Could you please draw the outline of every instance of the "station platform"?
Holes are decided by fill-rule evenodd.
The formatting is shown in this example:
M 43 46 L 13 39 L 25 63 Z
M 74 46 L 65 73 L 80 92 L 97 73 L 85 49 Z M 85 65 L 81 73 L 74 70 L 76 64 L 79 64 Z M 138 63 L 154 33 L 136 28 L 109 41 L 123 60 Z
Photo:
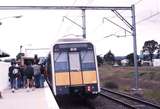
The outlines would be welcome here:
M 0 108 L 3 109 L 59 109 L 59 108 L 55 99 L 48 85 L 46 84 L 48 83 L 45 83 L 45 87 L 43 88 L 36 88 L 33 90 L 30 89 L 28 93 L 27 90 L 28 89 L 19 89 L 14 91 L 16 92 L 12 93 L 11 90 L 12 89 L 7 89 L 2 92 L 2 98 L 0 98 Z

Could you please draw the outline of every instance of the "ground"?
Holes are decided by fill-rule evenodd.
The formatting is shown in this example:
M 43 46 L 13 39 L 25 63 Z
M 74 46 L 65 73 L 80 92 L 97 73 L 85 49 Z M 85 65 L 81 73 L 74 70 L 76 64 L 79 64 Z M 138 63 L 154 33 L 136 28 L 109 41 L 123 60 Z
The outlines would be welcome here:
M 100 67 L 99 66 L 99 70 L 101 86 L 115 88 L 121 91 L 124 91 L 129 93 L 131 92 L 130 90 L 134 88 L 135 88 L 135 78 L 134 80 L 135 75 L 134 71 L 134 67 L 123 67 L 117 66 L 119 67 L 114 67 L 110 65 L 105 64 Z M 144 67 L 140 67 L 138 68 L 139 76 L 139 84 L 138 82 L 139 88 L 141 88 L 143 93 L 142 93 L 145 98 L 148 99 L 152 100 L 157 103 L 160 103 L 160 67 L 151 67 L 148 66 Z

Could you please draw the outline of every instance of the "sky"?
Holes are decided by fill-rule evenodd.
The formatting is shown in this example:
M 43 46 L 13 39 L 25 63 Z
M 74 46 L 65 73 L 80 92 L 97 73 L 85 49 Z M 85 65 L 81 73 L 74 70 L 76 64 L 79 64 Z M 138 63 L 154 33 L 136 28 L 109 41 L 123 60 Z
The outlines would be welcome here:
M 32 50 L 25 51 L 25 49 L 30 48 L 50 48 L 54 41 L 64 36 L 71 34 L 78 35 L 82 35 L 82 29 L 76 25 L 67 20 L 63 18 L 65 16 L 71 19 L 80 25 L 82 25 L 82 18 L 81 11 L 61 10 L 0 10 L 0 22 L 2 22 L 2 25 L 0 25 L 0 38 L 1 36 L 0 45 L 0 49 L 8 53 L 14 58 L 20 51 L 20 47 L 22 44 L 22 51 L 27 53 L 28 56 L 32 56 L 37 53 L 41 56 L 45 56 L 48 52 L 48 50 L 40 51 L 30 51 Z M 160 0 L 13 0 L 0 0 L 0 6 L 33 6 L 31 5 L 38 6 L 44 5 L 61 6 L 131 6 L 131 4 L 135 4 L 136 11 L 136 15 L 137 43 L 137 53 L 139 54 L 145 41 L 150 40 L 155 40 L 160 43 L 159 33 L 160 27 L 160 8 L 159 10 L 160 4 Z M 106 20 L 102 21 L 104 17 L 108 18 L 123 27 L 129 30 L 124 23 L 115 16 L 115 14 L 110 11 L 100 11 L 94 10 L 96 11 L 86 11 L 86 35 L 87 39 L 92 41 L 95 45 L 97 54 L 102 55 L 106 53 L 110 50 L 117 56 L 125 56 L 128 54 L 133 52 L 133 37 L 131 36 L 122 37 L 110 36 L 112 34 L 122 36 L 126 35 L 124 31 Z M 127 20 L 131 23 L 131 11 L 119 11 Z M 22 17 L 18 19 L 12 17 L 17 15 L 21 15 Z

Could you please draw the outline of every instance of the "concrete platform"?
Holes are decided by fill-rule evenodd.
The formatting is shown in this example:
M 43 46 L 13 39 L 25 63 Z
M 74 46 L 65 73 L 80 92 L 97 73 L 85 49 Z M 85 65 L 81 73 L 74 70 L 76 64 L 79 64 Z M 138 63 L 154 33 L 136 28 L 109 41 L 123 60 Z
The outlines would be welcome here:
M 4 91 L 3 93 L 2 91 L 2 98 L 0 100 L 0 108 L 3 109 L 59 109 L 59 108 L 56 102 L 54 97 L 51 92 L 47 84 L 45 87 L 46 88 L 36 88 L 32 91 L 31 89 L 28 93 L 26 89 L 21 89 L 15 90 L 15 93 L 12 93 L 9 89 Z

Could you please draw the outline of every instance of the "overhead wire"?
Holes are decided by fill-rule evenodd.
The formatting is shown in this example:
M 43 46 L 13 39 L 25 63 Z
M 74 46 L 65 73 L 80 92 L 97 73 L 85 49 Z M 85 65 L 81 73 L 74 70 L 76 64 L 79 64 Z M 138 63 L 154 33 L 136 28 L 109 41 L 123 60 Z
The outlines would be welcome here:
M 74 0 L 74 3 L 73 1 L 72 6 L 76 6 L 75 5 L 78 1 L 79 0 Z M 71 30 L 72 27 L 70 26 L 72 25 L 68 26 L 68 28 L 66 30 L 67 32 Z M 68 16 L 70 11 L 68 11 L 68 13 L 64 16 Z M 65 36 L 67 36 L 66 34 Z
M 140 0 L 136 2 L 135 1 L 134 5 L 137 5 L 143 1 L 144 0 Z M 114 33 L 107 36 L 113 36 L 113 35 L 116 36 L 116 33 L 119 31 L 117 31 Z M 99 24 L 94 30 L 94 33 L 100 26 Z M 117 15 L 110 17 L 110 19 L 117 17 L 115 16 Z M 129 36 L 131 35 L 127 35 L 125 36 Z M 106 38 L 106 36 L 104 37 L 103 38 Z M 123 12 L 124 12 L 124 11 L 123 10 Z M 102 23 L 101 24 L 102 26 Z M 102 40 L 103 40 L 104 39 L 102 39 Z
M 64 21 L 62 20 L 59 27 L 58 28 L 57 33 L 56 31 L 56 35 L 57 37 L 60 32 L 63 25 Z M 74 0 L 72 4 L 73 7 L 76 3 L 77 1 L 78 0 Z M 70 11 L 68 11 L 65 16 L 68 16 L 69 12 Z M 69 28 L 70 28 L 70 27 L 69 26 Z
M 117 35 L 118 31 L 117 31 L 112 34 L 108 34 L 110 35 L 104 36 L 104 37 L 99 39 L 98 42 L 102 41 L 103 39 L 104 41 L 104 38 L 112 36 L 115 36 L 119 38 L 120 37 L 124 37 L 129 36 L 131 35 L 127 35 L 125 31 L 125 35 L 119 36 L 121 35 Z M 95 32 L 104 24 L 102 23 L 101 23 L 97 25 L 93 30 Z M 140 0 L 136 2 L 135 1 L 134 5 L 137 5 L 143 1 L 144 0 Z M 109 19 L 111 19 L 117 17 L 115 16 L 117 15 L 113 16 Z M 123 12 L 124 12 L 124 11 L 123 10 Z
M 146 17 L 136 22 L 136 24 L 140 24 L 141 23 L 149 20 L 152 19 L 152 18 L 157 16 L 160 15 L 160 11 L 157 5 L 157 12 L 152 13 L 152 15 Z M 144 0 L 139 0 L 139 1 L 134 4 L 136 5 L 142 2 Z M 111 34 L 105 37 L 115 36 L 117 34 Z M 102 37 L 101 40 L 97 41 L 99 42 L 103 40 L 104 40 L 105 36 L 102 40 Z M 128 36 L 127 34 L 126 36 Z M 158 4 L 158 3 L 157 2 L 157 4 Z M 116 31 L 116 33 L 117 33 L 117 32 Z M 129 36 L 130 36 L 130 35 L 129 34 Z M 120 37 L 121 37 L 121 36 L 120 35 Z
M 159 14 L 159 13 L 160 12 L 156 13 L 153 15 L 141 20 L 141 21 L 136 22 L 139 23 L 140 23 L 144 21 L 153 17 Z M 62 21 L 57 32 L 58 35 L 63 25 L 63 21 Z M 101 24 L 97 24 L 99 25 L 97 26 L 93 29 L 94 31 L 95 32 L 100 26 L 101 28 L 102 22 Z M 135 3 L 133 4 L 137 5 L 143 1 L 144 0 L 140 0 Z M 93 3 L 94 0 L 89 1 L 91 0 L 89 0 L 87 4 L 85 5 L 88 5 L 92 3 Z M 73 4 L 71 5 L 74 6 L 77 1 L 78 0 L 74 0 Z M 68 16 L 68 13 L 65 15 Z M 116 16 L 111 17 L 114 18 Z M 70 26 L 69 28 L 71 28 Z
M 159 15 L 160 14 L 160 10 L 158 9 L 158 5 L 157 8 L 157 12 L 153 13 L 155 14 L 152 13 L 152 15 L 146 17 L 136 22 L 136 24 L 138 24 L 151 19 L 152 18 Z M 157 0 L 157 1 L 158 1 L 159 0 Z
M 94 0 L 90 0 L 84 5 L 86 6 L 91 4 Z M 72 5 L 73 7 L 77 2 L 78 0 L 75 0 Z M 71 26 L 70 26 L 66 29 L 69 30 L 70 30 Z M 68 16 L 68 12 L 67 14 L 64 16 Z
M 95 1 L 93 0 L 88 0 L 88 3 L 86 4 L 87 6 L 93 3 Z
M 140 0 L 136 2 L 135 1 L 134 5 L 138 5 L 139 3 L 143 1 L 144 0 Z
M 140 0 L 134 3 L 135 6 L 142 2 L 144 0 Z M 112 19 L 116 17 L 116 15 L 115 15 L 111 17 L 109 18 Z M 121 13 L 122 13 L 126 11 L 122 11 Z
M 158 12 L 155 13 L 149 16 L 148 16 L 145 18 L 135 23 L 137 24 L 141 23 L 145 21 L 149 20 L 154 17 L 160 14 L 159 10 Z

